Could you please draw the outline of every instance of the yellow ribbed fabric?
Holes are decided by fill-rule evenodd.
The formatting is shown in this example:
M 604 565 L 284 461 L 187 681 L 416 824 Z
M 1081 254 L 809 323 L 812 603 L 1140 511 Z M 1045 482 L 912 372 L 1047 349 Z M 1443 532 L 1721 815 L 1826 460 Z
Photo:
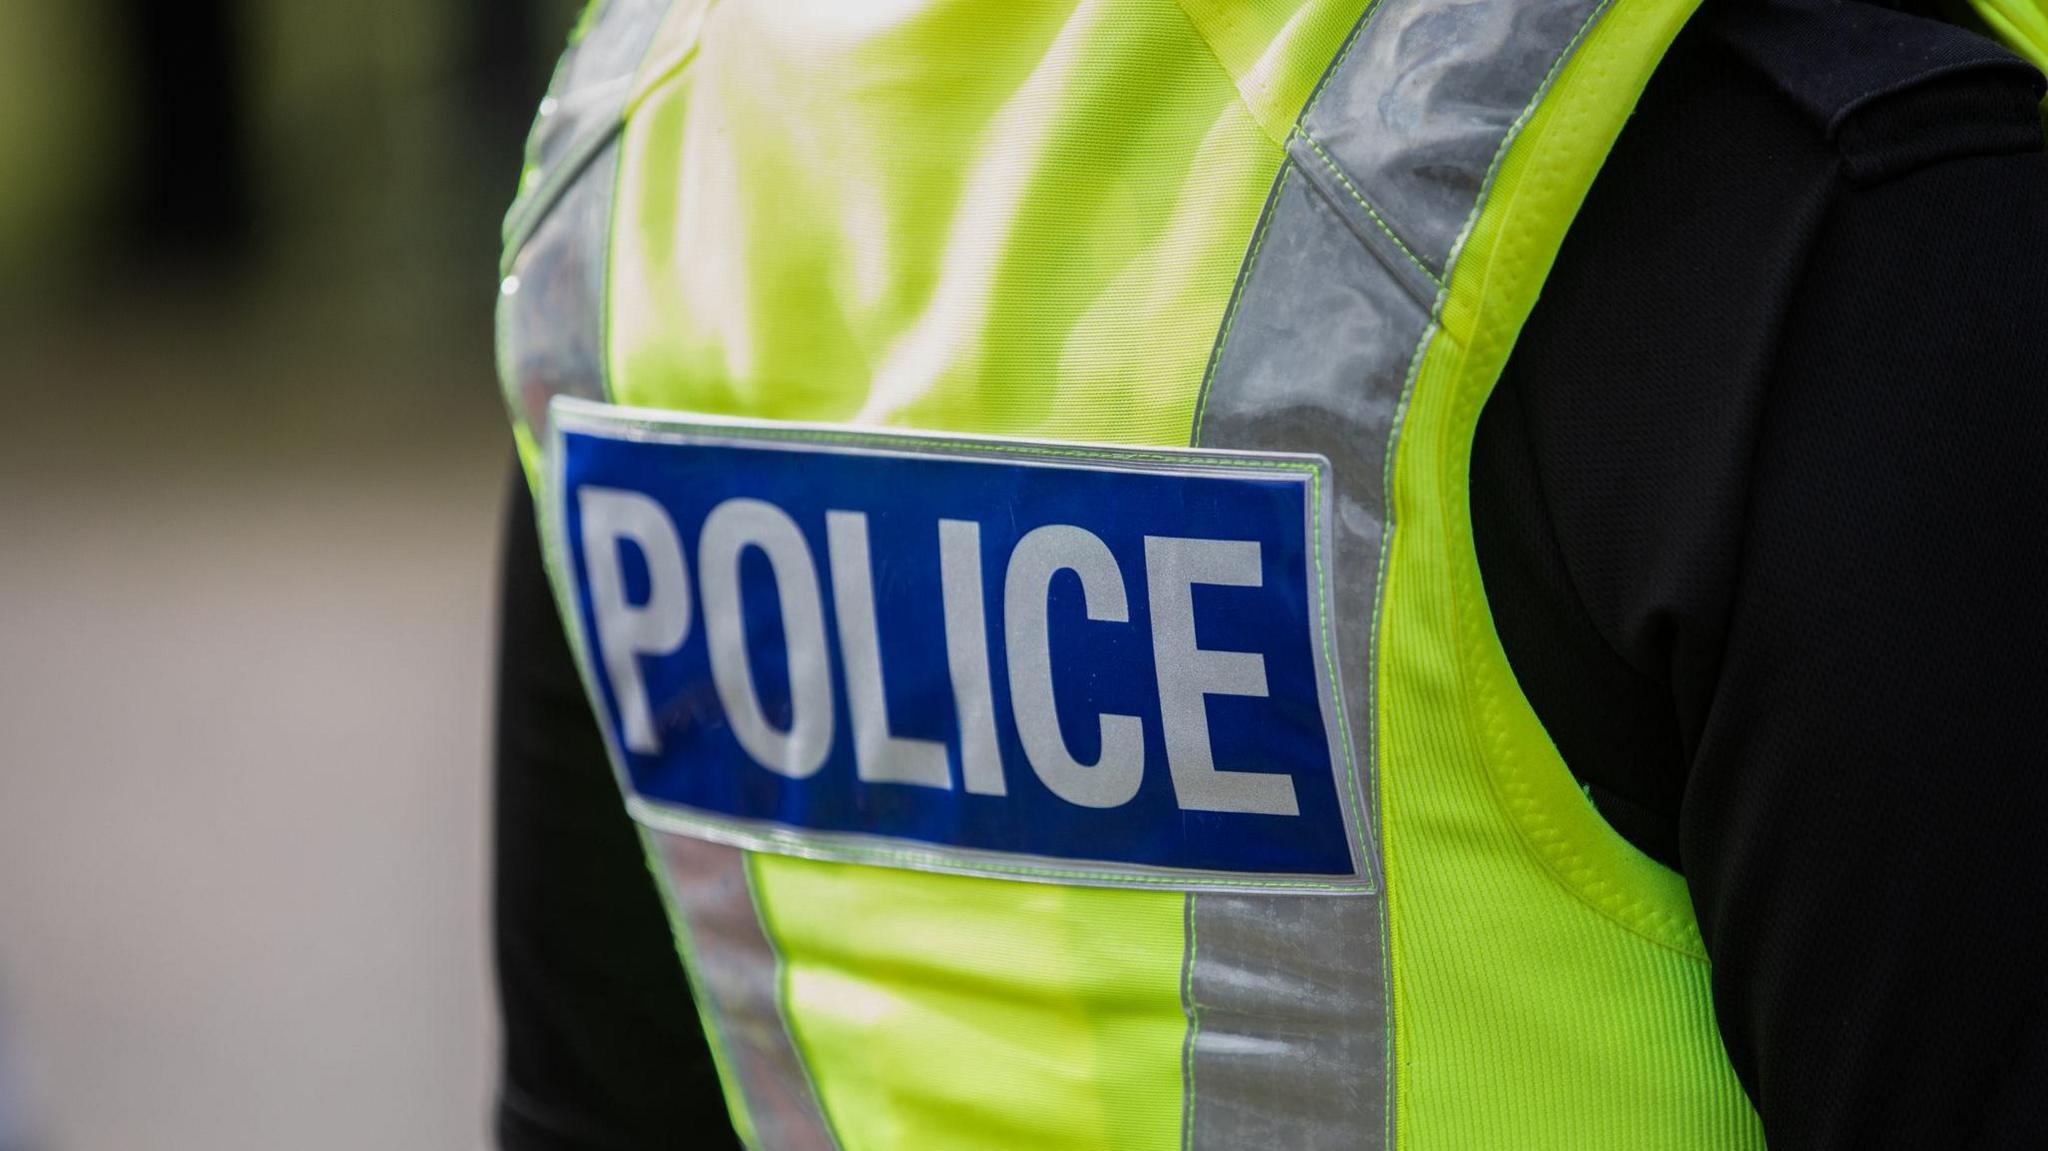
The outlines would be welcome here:
M 1397 1129 L 1406 1148 L 1761 1148 L 1757 1118 L 1729 1066 L 1714 1024 L 1705 958 L 1682 880 L 1636 851 L 1605 825 L 1580 792 L 1514 681 L 1487 608 L 1470 532 L 1469 462 L 1475 424 L 1576 210 L 1649 74 L 1693 6 L 1685 0 L 1623 0 L 1592 29 L 1510 150 L 1448 281 L 1438 331 L 1419 365 L 1393 468 L 1393 519 L 1379 656 L 1381 783 L 1395 978 Z

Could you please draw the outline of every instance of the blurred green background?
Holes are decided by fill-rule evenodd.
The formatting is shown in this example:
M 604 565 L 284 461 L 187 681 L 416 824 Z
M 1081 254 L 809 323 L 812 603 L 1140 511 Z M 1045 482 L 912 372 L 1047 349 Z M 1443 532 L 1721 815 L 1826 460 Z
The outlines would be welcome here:
M 490 358 L 498 222 L 514 185 L 523 130 L 578 5 L 575 0 L 242 0 L 0 0 L 0 867 L 0 1148 L 483 1148 L 493 1068 L 487 929 L 488 696 L 494 551 L 509 456 Z

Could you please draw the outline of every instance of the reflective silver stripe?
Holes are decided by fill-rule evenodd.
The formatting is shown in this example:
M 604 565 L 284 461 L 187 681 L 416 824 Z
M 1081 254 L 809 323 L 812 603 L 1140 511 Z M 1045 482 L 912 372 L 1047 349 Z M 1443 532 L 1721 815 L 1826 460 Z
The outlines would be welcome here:
M 580 166 L 617 135 L 635 76 L 670 5 L 670 0 L 604 0 L 603 9 L 590 19 L 582 37 L 568 47 L 560 59 L 528 136 L 526 158 L 527 173 L 505 221 L 503 236 L 508 255 L 515 253 L 539 216 L 545 213 L 564 185 L 576 179 Z
M 1367 27 L 1304 116 L 1301 138 L 1349 188 L 1335 199 L 1379 218 L 1428 271 L 1443 279 L 1503 146 L 1604 0 L 1385 0 L 1371 13 Z
M 1198 445 L 1286 444 L 1331 459 L 1338 663 L 1347 719 L 1367 782 L 1362 812 L 1380 881 L 1377 892 L 1344 900 L 1191 894 L 1187 995 L 1191 1040 L 1186 1068 L 1187 1148 L 1194 1151 L 1250 1146 L 1390 1148 L 1392 1093 L 1386 961 L 1384 873 L 1379 858 L 1376 746 L 1371 703 L 1373 628 L 1386 511 L 1384 478 L 1407 371 L 1430 317 L 1377 252 L 1368 248 L 1324 194 L 1289 162 L 1275 188 L 1196 426 Z M 1304 1018 L 1303 1001 L 1322 1005 Z
M 1184 1104 L 1190 1149 L 1256 1148 L 1321 1149 L 1379 1147 L 1389 1128 L 1391 1097 L 1386 1079 L 1388 1034 L 1383 959 L 1383 900 L 1373 895 L 1342 898 L 1201 893 L 1188 896 L 1184 996 L 1190 1019 L 1187 1060 L 1190 1074 Z
M 617 163 L 618 144 L 614 139 L 586 166 L 515 254 L 501 286 L 497 318 L 499 378 L 513 416 L 544 442 L 550 400 L 558 394 L 603 400 L 607 389 L 602 341 L 606 264 L 605 254 Z
M 700 1008 L 712 1018 L 724 1050 L 726 1067 L 747 1107 L 757 1146 L 774 1151 L 829 1151 L 836 1146 L 805 1069 L 786 1028 L 780 1002 L 781 960 L 763 931 L 742 850 L 681 835 L 650 830 L 659 850 L 672 911 L 683 919 Z
M 1365 18 L 1301 116 L 1221 329 L 1190 439 L 1202 447 L 1319 453 L 1333 462 L 1338 654 L 1347 720 L 1368 763 L 1365 808 L 1373 845 L 1379 843 L 1374 668 L 1384 545 L 1392 528 L 1386 485 L 1412 371 L 1433 333 L 1445 283 L 1504 149 L 1605 0 L 1382 0 Z M 1190 893 L 1184 999 L 1188 1014 L 1185 1143 L 1190 1148 L 1393 1146 L 1393 1072 L 1384 870 L 1379 893 L 1343 901 L 1274 895 Z
M 1430 316 L 1364 248 L 1331 204 L 1306 178 L 1284 170 L 1271 205 L 1259 257 L 1242 293 L 1195 431 L 1199 446 L 1271 448 L 1281 444 L 1327 457 L 1332 463 L 1339 666 L 1350 728 L 1362 753 L 1370 742 L 1368 624 L 1372 617 L 1384 518 L 1384 470 L 1408 365 Z
M 608 0 L 581 37 L 562 56 L 527 142 L 528 169 L 504 225 L 505 250 L 497 318 L 499 377 L 513 416 L 539 440 L 545 438 L 548 400 L 557 394 L 602 399 L 607 393 L 603 337 L 606 262 L 623 110 L 638 69 L 670 7 L 670 0 Z
M 526 174 L 503 228 L 506 246 L 497 318 L 499 375 L 513 419 L 539 444 L 547 441 L 550 401 L 559 396 L 603 400 L 608 393 L 604 340 L 607 260 L 623 113 L 636 76 L 672 7 L 671 0 L 607 0 L 576 43 L 565 52 L 529 137 Z M 780 1002 L 781 961 L 763 929 L 748 878 L 744 851 L 648 828 L 642 833 L 657 847 L 663 892 L 694 978 L 693 993 L 745 1116 L 736 1116 L 761 1148 L 830 1151 L 837 1146 L 786 1028 Z M 551 569 L 569 620 L 557 523 L 543 521 Z M 576 628 L 568 631 L 587 687 L 594 682 Z M 701 14 L 687 4 L 675 16 Z

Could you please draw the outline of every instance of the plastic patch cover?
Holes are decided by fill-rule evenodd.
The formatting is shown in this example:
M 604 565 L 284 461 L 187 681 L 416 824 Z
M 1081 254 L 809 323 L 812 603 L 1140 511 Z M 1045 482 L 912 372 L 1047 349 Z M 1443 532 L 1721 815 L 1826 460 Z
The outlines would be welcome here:
M 1329 465 L 1320 456 L 1081 445 L 742 420 L 630 409 L 565 398 L 554 401 L 545 505 L 550 559 L 586 680 L 634 816 L 648 825 L 758 850 L 864 863 L 1068 883 L 1235 889 L 1372 890 L 1358 765 L 1343 721 L 1329 600 Z

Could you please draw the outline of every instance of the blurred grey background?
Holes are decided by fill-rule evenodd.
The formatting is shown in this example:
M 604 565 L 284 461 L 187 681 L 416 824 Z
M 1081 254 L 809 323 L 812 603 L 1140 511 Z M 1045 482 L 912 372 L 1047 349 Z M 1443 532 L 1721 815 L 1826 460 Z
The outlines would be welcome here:
M 487 939 L 488 704 L 494 550 L 509 455 L 490 362 L 498 220 L 516 181 L 521 135 L 578 6 L 575 0 L 187 0 L 0 0 L 0 697 L 0 1147 L 58 1151 L 142 1148 L 482 1148 L 494 1060 Z

